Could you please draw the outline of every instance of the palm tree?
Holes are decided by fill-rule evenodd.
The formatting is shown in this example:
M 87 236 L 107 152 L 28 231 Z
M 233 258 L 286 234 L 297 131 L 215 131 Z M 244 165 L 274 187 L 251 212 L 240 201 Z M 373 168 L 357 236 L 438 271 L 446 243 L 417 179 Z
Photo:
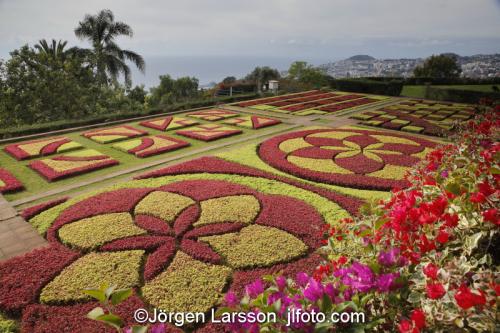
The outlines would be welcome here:
M 127 85 L 131 84 L 130 69 L 125 60 L 133 62 L 138 69 L 143 73 L 145 69 L 145 63 L 143 58 L 138 54 L 129 50 L 122 50 L 115 42 L 115 38 L 121 35 L 132 37 L 133 32 L 130 26 L 125 23 L 114 21 L 114 16 L 111 10 L 102 10 L 96 15 L 91 15 L 87 14 L 74 31 L 76 36 L 82 40 L 89 40 L 92 44 L 92 50 L 87 50 L 92 52 L 93 63 L 96 68 L 98 78 L 101 83 L 107 83 L 109 77 L 115 81 L 120 74 L 123 74 Z
M 34 46 L 38 51 L 39 54 L 43 55 L 48 58 L 51 58 L 55 60 L 63 60 L 68 54 L 68 50 L 64 50 L 67 44 L 67 41 L 60 41 L 62 40 L 57 41 L 53 38 L 50 45 L 45 39 L 41 39 L 38 44 Z

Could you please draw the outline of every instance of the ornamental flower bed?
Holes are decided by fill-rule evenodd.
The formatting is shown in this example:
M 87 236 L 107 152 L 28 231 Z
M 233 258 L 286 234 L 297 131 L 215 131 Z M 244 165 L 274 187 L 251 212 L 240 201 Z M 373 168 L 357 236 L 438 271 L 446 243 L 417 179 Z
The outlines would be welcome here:
M 207 110 L 190 113 L 188 113 L 187 116 L 191 117 L 208 121 L 215 121 L 223 119 L 225 119 L 238 116 L 239 114 L 237 113 L 221 109 L 211 109 Z
M 404 178 L 405 172 L 435 147 L 435 143 L 425 139 L 382 132 L 347 129 L 317 129 L 288 133 L 274 137 L 262 143 L 258 150 L 259 157 L 269 165 L 277 169 L 308 180 L 357 188 L 388 190 L 394 187 L 405 187 L 409 184 Z
M 379 99 L 371 98 L 362 98 L 351 101 L 348 101 L 331 105 L 325 106 L 318 109 L 318 110 L 323 111 L 325 111 L 331 113 L 340 111 L 352 108 L 363 105 L 365 105 L 370 104 L 381 101 Z
M 161 170 L 142 179 L 121 184 L 61 202 L 30 210 L 28 221 L 48 239 L 49 247 L 0 263 L 0 312 L 21 319 L 21 330 L 29 332 L 65 331 L 78 332 L 107 332 L 104 325 L 85 318 L 85 314 L 97 305 L 82 293 L 83 288 L 97 288 L 103 283 L 114 283 L 120 288 L 134 288 L 133 304 L 119 306 L 117 310 L 127 325 L 135 324 L 131 316 L 136 308 L 152 306 L 175 312 L 198 311 L 206 312 L 220 304 L 223 294 L 229 290 L 241 295 L 246 284 L 257 277 L 281 271 L 291 277 L 302 270 L 311 273 L 321 258 L 315 251 L 321 246 L 321 231 L 325 222 L 332 223 L 340 216 L 351 216 L 342 206 L 350 206 L 348 211 L 356 211 L 361 203 L 355 199 L 258 170 L 214 158 L 202 158 Z M 222 326 L 197 327 L 200 332 L 221 332 Z
M 339 96 L 335 93 L 321 93 L 319 94 L 314 94 L 314 95 L 298 97 L 272 103 L 266 103 L 267 105 L 274 106 L 283 106 L 301 103 L 311 102 L 314 101 L 331 97 Z
M 72 150 L 78 149 L 82 147 L 79 143 L 73 141 L 65 137 L 58 137 L 54 138 L 44 139 L 29 141 L 6 145 L 3 150 L 18 160 L 22 160 L 42 156 L 65 152 Z
M 276 274 L 248 284 L 243 298 L 226 293 L 225 302 L 227 306 L 222 312 L 240 311 L 257 313 L 274 312 L 279 322 L 261 326 L 240 321 L 227 327 L 233 332 L 280 332 L 284 331 L 321 332 L 330 329 L 345 331 L 360 331 L 371 330 L 406 333 L 431 332 L 494 332 L 498 327 L 498 313 L 500 286 L 498 246 L 500 242 L 499 185 L 500 119 L 498 106 L 494 113 L 468 123 L 467 128 L 455 138 L 454 144 L 442 146 L 428 155 L 408 176 L 411 185 L 407 190 L 394 191 L 391 198 L 378 204 L 364 207 L 362 217 L 343 220 L 341 224 L 325 228 L 324 262 L 312 274 L 300 273 L 293 280 Z M 366 316 L 365 323 L 325 324 L 295 320 L 290 327 L 286 327 L 288 310 L 299 310 L 309 314 L 320 311 L 324 313 L 362 311 Z
M 39 160 L 30 162 L 28 166 L 50 182 L 65 178 L 70 177 L 104 168 L 113 166 L 120 163 L 116 160 L 95 150 L 89 149 L 78 152 L 57 156 L 52 158 Z
M 99 143 L 109 143 L 123 140 L 136 137 L 141 136 L 148 134 L 148 132 L 126 125 L 119 126 L 89 131 L 82 133 L 82 137 L 83 136 Z
M 204 125 L 199 125 L 191 128 L 187 130 L 180 130 L 176 132 L 176 134 L 195 139 L 203 141 L 211 141 L 243 133 L 241 132 L 243 131 L 229 127 L 215 124 L 206 124 Z
M 181 117 L 171 116 L 166 117 L 147 121 L 140 122 L 140 125 L 146 127 L 162 131 L 166 131 L 171 130 L 182 128 L 198 124 L 198 122 L 194 120 Z
M 0 168 L 0 193 L 16 192 L 24 189 L 24 187 L 20 181 L 13 175 L 10 172 L 3 168 Z
M 363 97 L 363 95 L 355 94 L 339 95 L 341 96 L 332 94 L 334 97 L 317 100 L 310 102 L 281 108 L 281 109 L 293 112 L 308 109 L 314 108 L 319 106 L 351 100 L 361 98 Z
M 315 90 L 307 92 L 294 94 L 289 94 L 280 96 L 258 99 L 243 102 L 237 103 L 234 105 L 241 107 L 248 107 L 263 104 L 295 98 L 308 96 L 322 94 L 322 92 L 318 90 Z
M 350 117 L 354 119 L 362 120 L 362 124 L 370 126 L 376 126 L 391 129 L 437 136 L 449 136 L 451 132 L 457 125 L 470 119 L 475 114 L 472 106 L 462 104 L 426 102 L 421 100 L 410 100 L 376 110 L 372 111 L 367 111 Z
M 186 147 L 190 145 L 188 142 L 171 137 L 163 135 L 155 135 L 157 136 L 144 137 L 139 139 L 118 143 L 113 145 L 113 149 L 114 148 L 127 152 L 134 155 L 138 157 L 147 157 L 171 151 Z
M 273 118 L 264 117 L 260 116 L 243 116 L 239 117 L 233 118 L 223 121 L 224 124 L 234 125 L 236 126 L 254 129 L 258 129 L 262 128 L 276 125 L 281 123 L 281 121 Z

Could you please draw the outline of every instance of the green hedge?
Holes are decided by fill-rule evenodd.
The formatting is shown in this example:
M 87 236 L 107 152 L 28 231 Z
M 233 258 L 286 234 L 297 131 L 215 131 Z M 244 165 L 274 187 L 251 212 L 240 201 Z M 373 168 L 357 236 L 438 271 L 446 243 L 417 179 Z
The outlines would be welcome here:
M 495 100 L 500 100 L 500 93 L 496 92 L 485 92 L 468 90 L 458 89 L 449 89 L 429 86 L 425 88 L 425 98 L 434 100 L 447 101 L 462 103 L 467 103 L 474 104 L 478 103 L 480 99 L 485 98 L 489 98 Z
M 399 96 L 402 90 L 403 86 L 403 81 L 399 80 L 382 81 L 367 79 L 361 78 L 363 79 L 337 79 L 333 81 L 334 87 L 338 90 L 352 92 L 366 93 L 384 95 L 395 96 Z
M 182 103 L 178 103 L 149 109 L 145 112 L 118 112 L 106 114 L 102 114 L 88 117 L 84 119 L 66 120 L 61 120 L 52 122 L 0 129 L 0 139 L 4 139 L 53 131 L 66 129 L 76 127 L 92 125 L 114 121 L 125 120 L 131 118 L 171 112 L 203 107 L 213 106 L 218 103 L 229 103 L 256 98 L 257 94 L 243 94 L 245 95 L 219 97 L 214 99 L 198 100 Z
M 494 78 L 443 78 L 421 77 L 411 77 L 407 78 L 399 77 L 368 77 L 364 79 L 382 82 L 389 82 L 395 80 L 399 81 L 403 81 L 403 85 L 424 85 L 427 83 L 434 85 L 482 85 L 491 84 L 493 85 L 500 84 L 500 77 Z

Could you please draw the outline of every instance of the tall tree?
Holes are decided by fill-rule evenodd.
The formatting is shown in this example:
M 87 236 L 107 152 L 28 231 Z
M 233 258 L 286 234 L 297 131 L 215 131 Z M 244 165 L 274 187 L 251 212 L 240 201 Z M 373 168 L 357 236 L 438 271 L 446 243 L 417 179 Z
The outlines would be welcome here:
M 132 51 L 122 49 L 115 43 L 115 38 L 119 36 L 124 36 L 133 37 L 133 32 L 131 28 L 128 24 L 119 21 L 115 21 L 111 10 L 102 10 L 96 15 L 91 15 L 87 14 L 74 31 L 76 36 L 82 40 L 88 40 L 92 45 L 92 61 L 95 67 L 100 84 L 108 83 L 108 79 L 116 80 L 121 73 L 124 77 L 125 83 L 130 86 L 131 82 L 131 70 L 125 61 L 131 61 L 140 71 L 144 72 L 145 68 L 145 62 L 142 56 Z
M 456 57 L 443 54 L 439 55 L 434 55 L 426 59 L 422 66 L 417 66 L 414 70 L 414 76 L 417 77 L 444 78 L 456 78 L 460 77 L 461 72 L 461 68 L 457 62 Z
M 294 61 L 290 66 L 288 73 L 288 79 L 292 80 L 311 87 L 320 87 L 324 86 L 329 85 L 329 77 L 322 71 L 316 67 L 313 66 L 304 61 Z
M 262 86 L 266 81 L 274 79 L 279 79 L 280 77 L 279 71 L 276 69 L 271 68 L 267 66 L 262 66 L 264 67 L 257 67 L 250 73 L 245 77 L 245 80 L 248 81 L 255 83 L 257 87 L 258 92 L 262 92 L 261 91 Z

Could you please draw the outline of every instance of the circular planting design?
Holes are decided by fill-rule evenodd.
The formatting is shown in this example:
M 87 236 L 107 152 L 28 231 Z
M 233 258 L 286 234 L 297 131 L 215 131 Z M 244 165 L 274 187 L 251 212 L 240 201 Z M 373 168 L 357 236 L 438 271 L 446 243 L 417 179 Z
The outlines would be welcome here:
M 260 145 L 259 150 L 259 156 L 268 164 L 280 170 L 299 177 L 321 182 L 359 188 L 387 190 L 393 187 L 406 187 L 407 183 L 404 177 L 406 170 L 426 155 L 436 144 L 428 140 L 384 132 L 349 129 L 316 129 L 289 133 L 271 138 Z
M 31 224 L 46 223 L 46 238 L 52 246 L 20 261 L 15 270 L 2 272 L 7 266 L 1 267 L 0 306 L 7 312 L 23 311 L 23 325 L 35 324 L 34 317 L 50 316 L 51 311 L 57 311 L 90 301 L 81 291 L 86 288 L 95 288 L 106 282 L 121 288 L 134 288 L 144 304 L 171 312 L 206 312 L 218 305 L 227 290 L 241 290 L 246 283 L 264 274 L 289 269 L 293 272 L 304 270 L 304 266 L 311 267 L 321 259 L 314 252 L 321 244 L 321 229 L 326 219 L 318 209 L 318 204 L 298 197 L 293 193 L 271 194 L 266 190 L 259 191 L 257 186 L 244 186 L 236 175 L 226 175 L 224 180 L 212 179 L 204 174 L 194 174 L 133 181 L 111 190 L 76 198 L 42 212 L 30 219 Z M 81 317 L 71 316 L 66 319 L 81 322 Z M 248 177 L 264 182 L 274 182 L 268 179 Z M 43 320 L 35 325 L 45 325 Z

